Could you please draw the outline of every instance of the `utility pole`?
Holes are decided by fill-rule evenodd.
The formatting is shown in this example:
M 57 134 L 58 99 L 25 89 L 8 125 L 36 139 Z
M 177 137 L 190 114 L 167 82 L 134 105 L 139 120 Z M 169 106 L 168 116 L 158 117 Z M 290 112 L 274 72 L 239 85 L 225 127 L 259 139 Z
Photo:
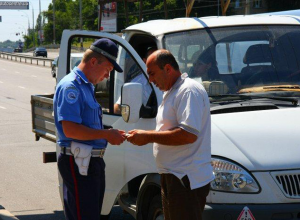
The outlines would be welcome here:
M 53 44 L 55 45 L 56 36 L 54 35 L 56 34 L 55 31 L 55 0 L 53 0 Z
M 98 24 L 97 28 L 98 26 L 97 31 L 100 31 L 100 21 L 101 17 L 99 16 L 101 16 L 100 9 L 100 5 L 99 2 L 97 6 L 98 14 Z
M 164 7 L 165 19 L 169 18 L 168 17 L 167 4 L 166 0 L 164 0 Z
M 33 45 L 35 48 L 35 35 L 34 20 L 34 10 L 32 2 L 30 2 L 32 7 L 32 18 L 33 22 L 32 20 L 32 25 L 33 39 Z
M 246 0 L 245 7 L 245 15 L 249 15 L 250 13 L 250 1 L 248 0 Z
M 82 30 L 82 0 L 79 1 L 79 6 L 80 20 L 80 30 Z M 83 50 L 83 40 L 81 37 L 80 40 L 81 50 Z
M 42 23 L 41 8 L 41 1 L 39 0 L 39 44 L 41 44 L 42 40 Z

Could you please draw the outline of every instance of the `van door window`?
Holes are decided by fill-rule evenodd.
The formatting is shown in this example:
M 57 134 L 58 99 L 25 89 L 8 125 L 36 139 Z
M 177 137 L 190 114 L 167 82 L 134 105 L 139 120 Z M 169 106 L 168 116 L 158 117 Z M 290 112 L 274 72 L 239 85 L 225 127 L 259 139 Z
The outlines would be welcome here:
M 131 54 L 123 48 L 120 48 L 119 55 L 120 53 L 119 60 L 119 65 L 123 68 L 124 72 L 122 73 L 117 73 L 115 74 L 114 85 L 114 113 L 116 114 L 120 114 L 120 110 L 118 105 L 122 104 L 121 103 L 121 89 L 125 82 L 126 83 L 133 82 L 142 84 L 143 88 L 143 105 L 145 106 L 149 105 L 150 99 L 151 94 L 153 93 L 153 89 L 150 84 L 147 77 L 144 74 L 141 68 Z
M 119 56 L 117 61 L 123 70 L 123 73 L 119 73 L 113 70 L 110 74 L 109 78 L 102 81 L 95 86 L 95 95 L 96 99 L 101 106 L 104 114 L 120 114 L 114 111 L 116 106 L 121 103 L 121 88 L 125 82 L 132 82 L 141 83 L 143 86 L 143 103 L 145 106 L 147 105 L 153 90 L 137 61 L 133 57 L 123 46 L 115 42 L 119 48 Z M 68 59 L 68 63 L 69 71 L 79 64 L 82 58 L 83 54 L 95 40 L 97 40 L 100 38 L 83 37 L 75 36 L 70 39 L 69 45 L 70 51 Z

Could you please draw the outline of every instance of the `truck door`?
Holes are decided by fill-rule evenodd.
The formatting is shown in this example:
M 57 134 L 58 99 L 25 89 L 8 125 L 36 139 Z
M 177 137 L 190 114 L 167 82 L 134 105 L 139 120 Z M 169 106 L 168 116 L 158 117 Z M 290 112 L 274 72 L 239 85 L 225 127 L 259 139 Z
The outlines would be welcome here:
M 112 70 L 109 78 L 95 85 L 95 95 L 97 100 L 101 106 L 103 111 L 103 123 L 106 129 L 113 128 L 128 131 L 134 129 L 140 129 L 151 130 L 155 129 L 155 121 L 156 113 L 146 114 L 135 123 L 131 124 L 126 123 L 122 118 L 118 107 L 121 103 L 121 89 L 124 83 L 131 82 L 141 83 L 143 87 L 143 106 L 156 110 L 157 106 L 156 89 L 148 81 L 145 64 L 136 52 L 127 41 L 116 35 L 102 32 L 76 31 L 64 30 L 60 50 L 60 56 L 59 71 L 57 79 L 58 81 L 70 71 L 70 54 L 76 52 L 77 49 L 80 49 L 81 41 L 85 50 L 97 39 L 105 37 L 110 39 L 118 45 L 119 51 L 117 61 L 124 71 L 122 74 Z M 115 201 L 117 196 L 124 185 L 134 178 L 142 174 L 156 172 L 155 162 L 152 153 L 152 144 L 141 147 L 133 145 L 126 141 L 121 146 L 115 146 L 108 144 L 104 159 L 106 166 L 106 189 L 102 213 L 104 215 L 109 213 Z M 62 63 L 62 57 L 66 61 Z

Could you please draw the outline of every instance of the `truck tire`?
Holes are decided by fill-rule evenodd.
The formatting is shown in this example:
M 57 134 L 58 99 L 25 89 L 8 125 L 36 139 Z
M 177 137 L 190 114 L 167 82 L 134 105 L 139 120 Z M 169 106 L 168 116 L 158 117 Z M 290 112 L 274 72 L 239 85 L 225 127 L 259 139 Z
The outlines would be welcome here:
M 148 220 L 164 220 L 162 204 L 161 195 L 156 195 L 152 200 L 150 205 L 148 214 L 147 219 Z

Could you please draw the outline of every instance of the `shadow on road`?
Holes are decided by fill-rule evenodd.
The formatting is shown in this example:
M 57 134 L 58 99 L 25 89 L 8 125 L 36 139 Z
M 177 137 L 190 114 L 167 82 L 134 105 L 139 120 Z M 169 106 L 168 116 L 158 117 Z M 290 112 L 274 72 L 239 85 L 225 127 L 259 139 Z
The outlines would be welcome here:
M 39 214 L 23 215 L 16 215 L 16 217 L 20 220 L 65 220 L 64 213 L 63 211 L 54 211 L 54 213 L 50 214 Z
M 16 217 L 20 220 L 65 220 L 64 214 L 63 211 L 54 211 L 54 213 L 52 214 L 42 214 L 20 215 L 16 215 Z M 110 220 L 134 220 L 134 219 L 131 215 L 127 214 L 124 214 L 122 210 L 119 206 L 114 206 L 111 213 Z

